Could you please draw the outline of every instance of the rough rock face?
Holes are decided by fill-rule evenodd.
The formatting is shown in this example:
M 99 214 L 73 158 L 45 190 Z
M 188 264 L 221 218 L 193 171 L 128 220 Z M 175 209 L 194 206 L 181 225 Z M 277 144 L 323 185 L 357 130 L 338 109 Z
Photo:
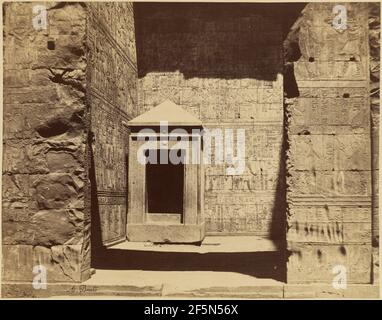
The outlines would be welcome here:
M 287 171 L 288 230 L 287 238 L 290 255 L 288 263 L 288 282 L 313 282 L 332 281 L 334 274 L 333 267 L 339 265 L 347 267 L 348 283 L 371 283 L 371 173 L 369 80 L 367 4 L 346 4 L 348 20 L 348 28 L 344 31 L 334 29 L 331 24 L 333 4 L 309 4 L 304 10 L 298 24 L 297 36 L 300 56 L 293 64 L 296 83 L 298 90 L 294 96 L 286 100 L 288 123 L 288 152 Z
M 370 95 L 371 117 L 371 132 L 372 154 L 372 209 L 373 213 L 372 220 L 372 230 L 374 273 L 374 283 L 378 283 L 379 275 L 379 196 L 379 136 L 380 106 L 380 24 L 380 3 L 369 3 L 369 41 L 370 59 L 369 63 L 370 67 Z
M 66 4 L 49 2 L 44 4 L 47 10 L 48 21 L 47 30 L 35 30 L 32 23 L 33 15 L 33 3 L 7 3 L 3 6 L 5 11 L 4 28 L 4 155 L 3 178 L 3 257 L 4 265 L 3 280 L 31 280 L 34 275 L 31 269 L 38 264 L 44 264 L 48 270 L 48 281 L 80 281 L 83 252 L 84 186 L 87 180 L 85 156 L 87 129 L 86 81 L 85 30 L 86 23 L 84 6 L 77 3 Z
M 41 263 L 48 268 L 48 281 L 80 281 L 89 277 L 90 261 L 90 210 L 94 210 L 93 224 L 97 232 L 102 224 L 103 243 L 125 235 L 126 195 L 126 151 L 127 132 L 122 123 L 132 118 L 136 113 L 136 66 L 134 30 L 132 4 L 103 3 L 95 4 L 53 2 L 41 4 L 47 8 L 47 29 L 35 31 L 32 21 L 36 14 L 33 10 L 34 3 L 5 3 L 4 38 L 5 53 L 4 74 L 4 149 L 3 184 L 3 242 L 4 280 L 20 280 L 29 281 L 34 277 L 33 266 Z M 91 209 L 91 192 L 95 193 L 96 199 Z M 94 144 L 89 147 L 89 136 Z
M 377 246 L 379 243 L 379 236 L 378 187 L 378 175 L 379 169 L 378 165 L 379 153 L 378 147 L 379 137 L 379 114 L 380 96 L 379 92 L 380 74 L 380 18 L 380 3 L 371 3 L 369 6 L 369 41 L 370 59 L 369 63 L 370 67 L 370 97 L 371 113 L 372 145 L 372 159 L 373 181 L 373 243 Z

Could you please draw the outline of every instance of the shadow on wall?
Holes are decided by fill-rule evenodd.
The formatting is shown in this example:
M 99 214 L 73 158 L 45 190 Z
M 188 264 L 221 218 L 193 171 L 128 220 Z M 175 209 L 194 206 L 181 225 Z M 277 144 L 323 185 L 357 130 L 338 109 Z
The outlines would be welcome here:
M 90 156 L 90 161 L 89 178 L 91 186 L 91 266 L 93 267 L 95 260 L 101 251 L 105 250 L 102 242 L 102 235 L 100 214 L 98 198 L 97 193 L 98 188 L 97 187 L 95 164 L 92 142 L 93 137 L 90 134 L 89 138 L 88 145 Z
M 290 4 L 277 4 L 276 9 L 274 4 L 218 3 L 162 3 L 158 4 L 148 3 L 134 3 L 138 75 L 140 79 L 150 72 L 173 72 L 178 71 L 183 74 L 185 78 L 201 77 L 229 79 L 251 78 L 261 80 L 275 80 L 278 73 L 283 73 L 282 59 L 274 56 L 282 53 L 282 45 L 291 27 L 306 4 L 302 3 Z

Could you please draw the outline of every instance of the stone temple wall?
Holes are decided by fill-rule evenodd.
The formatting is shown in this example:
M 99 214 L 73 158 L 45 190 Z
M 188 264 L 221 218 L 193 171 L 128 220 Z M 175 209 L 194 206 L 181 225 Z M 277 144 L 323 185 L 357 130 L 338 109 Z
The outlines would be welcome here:
M 31 281 L 34 276 L 33 266 L 41 264 L 48 268 L 48 281 L 81 281 L 89 277 L 91 261 L 90 243 L 91 231 L 94 248 L 100 243 L 105 244 L 125 237 L 126 219 L 126 151 L 127 131 L 123 124 L 136 115 L 136 63 L 133 13 L 131 4 L 105 3 L 86 4 L 70 3 L 41 3 L 47 7 L 47 29 L 38 31 L 33 28 L 33 3 L 8 3 L 3 6 L 5 11 L 4 66 L 4 150 L 3 173 L 3 280 Z
M 309 4 L 304 10 L 302 17 L 298 23 L 297 40 L 301 56 L 294 63 L 294 74 L 298 90 L 294 97 L 287 98 L 288 126 L 287 196 L 288 206 L 288 225 L 287 242 L 291 255 L 288 262 L 288 282 L 317 282 L 330 281 L 338 271 L 332 271 L 336 265 L 345 266 L 349 283 L 371 283 L 371 275 L 371 164 L 369 77 L 368 12 L 368 4 L 346 4 L 348 18 L 346 31 L 335 30 L 331 25 L 333 4 Z
M 282 17 L 263 5 L 247 4 L 162 4 L 159 11 L 157 5 L 143 4 L 136 4 L 136 32 L 139 80 L 138 85 L 138 103 L 139 113 L 143 113 L 168 99 L 188 110 L 203 122 L 206 128 L 233 129 L 235 134 L 238 128 L 246 130 L 246 165 L 243 174 L 234 176 L 226 174 L 226 165 L 207 165 L 205 171 L 205 211 L 206 231 L 210 234 L 254 234 L 268 236 L 275 233 L 282 237 L 284 227 L 285 195 L 282 153 L 283 135 L 283 121 L 282 32 L 281 27 Z
M 101 240 L 93 236 L 94 243 L 109 244 L 125 238 L 126 234 L 127 156 L 128 131 L 124 124 L 136 115 L 137 87 L 137 75 L 135 41 L 133 8 L 131 3 L 89 3 L 87 37 L 87 43 L 89 48 L 88 63 L 88 96 L 91 109 L 92 152 L 91 156 L 92 208 L 92 230 L 94 236 L 101 235 Z
M 370 56 L 369 60 L 370 78 L 370 95 L 371 117 L 371 134 L 372 156 L 372 230 L 373 256 L 373 277 L 374 283 L 378 283 L 379 275 L 379 213 L 379 143 L 380 110 L 380 24 L 380 3 L 369 3 L 369 46 Z
M 48 281 L 72 282 L 81 280 L 81 267 L 86 256 L 83 225 L 86 214 L 84 198 L 84 189 L 87 179 L 85 155 L 87 136 L 87 116 L 88 112 L 85 96 L 86 78 L 85 33 L 86 23 L 84 6 L 80 4 L 59 4 L 50 2 L 41 4 L 46 5 L 49 22 L 46 30 L 37 31 L 33 27 L 32 20 L 35 15 L 31 8 L 37 3 L 4 3 L 4 129 L 2 209 L 2 244 L 3 280 L 31 281 L 34 276 L 33 267 L 41 264 L 47 268 Z

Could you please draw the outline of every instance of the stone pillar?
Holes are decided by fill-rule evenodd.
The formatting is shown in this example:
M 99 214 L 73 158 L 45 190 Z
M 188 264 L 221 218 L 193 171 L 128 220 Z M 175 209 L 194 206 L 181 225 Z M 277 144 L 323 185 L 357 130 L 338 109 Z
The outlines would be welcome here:
M 90 269 L 89 250 L 84 241 L 85 236 L 84 221 L 88 214 L 84 199 L 84 192 L 87 182 L 87 167 L 85 154 L 87 138 L 87 113 L 85 93 L 86 81 L 85 31 L 86 23 L 84 6 L 78 3 L 67 4 L 47 2 L 38 3 L 39 10 L 34 11 L 37 3 L 8 3 L 4 4 L 4 137 L 2 225 L 3 281 L 19 281 L 30 282 L 36 274 L 32 272 L 35 265 L 41 265 L 47 269 L 47 282 L 78 282 L 88 278 Z
M 126 144 L 128 133 L 123 124 L 136 115 L 136 62 L 133 8 L 131 3 L 41 3 L 4 3 L 4 138 L 2 234 L 3 270 L 2 281 L 33 281 L 33 266 L 42 265 L 47 269 L 48 282 L 80 282 L 89 278 L 91 263 L 91 234 L 103 237 L 103 244 L 125 238 L 127 193 L 126 186 Z M 91 225 L 100 228 L 96 221 L 102 221 L 102 230 L 97 229 L 91 230 Z
M 298 37 L 301 56 L 294 64 L 294 73 L 298 89 L 298 96 L 288 101 L 287 107 L 288 121 L 288 148 L 287 178 L 288 224 L 287 241 L 290 254 L 287 266 L 287 282 L 302 283 L 319 282 L 331 285 L 336 272 L 332 270 L 335 266 L 346 267 L 348 283 L 371 283 L 371 168 L 369 80 L 369 57 L 367 27 L 368 10 L 366 4 L 346 3 L 347 17 L 347 30 L 336 30 L 329 22 L 335 17 L 332 13 L 334 3 L 315 3 L 306 5 L 301 19 Z

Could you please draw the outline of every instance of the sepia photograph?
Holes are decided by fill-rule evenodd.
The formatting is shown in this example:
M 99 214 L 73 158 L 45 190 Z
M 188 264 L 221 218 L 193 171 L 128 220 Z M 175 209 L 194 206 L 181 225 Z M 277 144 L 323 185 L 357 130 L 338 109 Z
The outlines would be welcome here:
M 166 315 L 170 318 L 182 315 L 238 314 L 237 305 L 228 300 L 380 299 L 379 210 L 380 2 L 282 2 L 68 1 L 2 1 L 2 80 L 1 287 L 1 299 L 70 299 L 187 300 L 189 307 L 162 307 L 161 301 L 145 304 L 141 315 Z M 195 299 L 214 299 L 222 302 L 205 307 L 191 303 Z

